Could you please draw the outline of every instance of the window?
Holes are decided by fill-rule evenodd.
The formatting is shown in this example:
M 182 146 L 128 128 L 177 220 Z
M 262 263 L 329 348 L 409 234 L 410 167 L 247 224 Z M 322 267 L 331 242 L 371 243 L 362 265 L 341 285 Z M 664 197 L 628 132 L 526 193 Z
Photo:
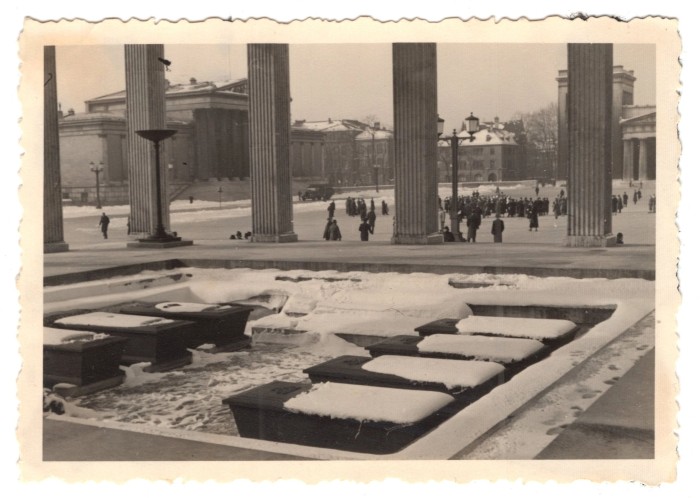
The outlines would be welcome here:
M 495 160 L 490 160 L 490 169 L 494 169 L 495 165 Z

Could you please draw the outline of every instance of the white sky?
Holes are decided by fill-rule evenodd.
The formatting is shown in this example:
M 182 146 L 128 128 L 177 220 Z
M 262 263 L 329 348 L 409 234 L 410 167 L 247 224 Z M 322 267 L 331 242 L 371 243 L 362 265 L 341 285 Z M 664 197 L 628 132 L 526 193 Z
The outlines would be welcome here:
M 557 71 L 566 68 L 566 46 L 562 44 L 438 44 L 438 109 L 448 128 L 458 127 L 462 120 L 472 112 L 483 120 L 492 120 L 496 115 L 503 120 L 510 119 L 516 111 L 526 112 L 538 109 L 557 99 Z M 381 123 L 391 124 L 393 120 L 391 44 L 290 45 L 290 69 L 293 119 L 321 120 L 342 118 L 361 119 L 374 114 Z M 57 71 L 59 100 L 64 110 L 71 108 L 83 113 L 85 100 L 125 89 L 123 47 L 118 45 L 57 47 Z M 173 83 L 183 83 L 194 77 L 200 81 L 242 78 L 247 74 L 246 45 L 165 45 L 165 56 L 173 62 L 165 76 Z M 654 45 L 614 45 L 614 63 L 636 71 L 635 104 L 654 104 L 656 67 Z

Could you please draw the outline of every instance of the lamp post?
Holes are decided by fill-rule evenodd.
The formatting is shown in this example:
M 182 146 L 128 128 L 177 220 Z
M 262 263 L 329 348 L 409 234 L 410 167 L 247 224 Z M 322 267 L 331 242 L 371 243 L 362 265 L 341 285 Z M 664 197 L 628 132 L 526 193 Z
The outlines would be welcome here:
M 104 164 L 101 160 L 97 166 L 94 162 L 90 162 L 90 170 L 95 173 L 96 177 L 96 209 L 101 209 L 100 189 L 99 176 L 104 168 Z
M 458 147 L 465 139 L 471 142 L 475 139 L 474 134 L 478 131 L 479 125 L 479 119 L 471 114 L 466 120 L 467 126 L 466 130 L 469 135 L 468 137 L 459 137 L 454 128 L 452 135 L 447 137 L 442 137 L 444 126 L 444 120 L 438 117 L 438 139 L 450 144 L 452 156 L 452 198 L 450 204 L 450 208 L 451 230 L 457 240 L 459 229 L 458 204 L 458 178 L 459 160 Z
M 220 185 L 217 190 L 217 191 L 219 195 L 219 207 L 221 210 L 222 204 L 222 195 L 223 189 Z
M 170 137 L 175 134 L 178 130 L 164 129 L 153 129 L 149 130 L 137 130 L 136 133 L 143 138 L 153 142 L 155 150 L 156 182 L 157 220 L 157 224 L 155 233 L 144 239 L 139 239 L 140 242 L 168 242 L 181 240 L 181 237 L 176 237 L 170 234 L 166 233 L 163 225 L 161 207 L 161 183 L 160 179 L 161 175 L 160 166 L 160 142 Z

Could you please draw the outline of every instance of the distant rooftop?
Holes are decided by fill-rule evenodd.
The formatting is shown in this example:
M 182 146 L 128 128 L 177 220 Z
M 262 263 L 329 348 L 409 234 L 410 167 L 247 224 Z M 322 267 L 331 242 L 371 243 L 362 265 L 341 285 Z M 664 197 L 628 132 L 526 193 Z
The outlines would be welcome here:
M 191 94 L 214 93 L 223 92 L 243 95 L 247 95 L 248 91 L 248 82 L 247 78 L 242 78 L 233 80 L 211 81 L 198 82 L 195 78 L 191 78 L 188 83 L 170 84 L 166 79 L 166 96 L 175 95 Z M 124 100 L 126 97 L 126 89 L 116 92 L 96 97 L 87 101 L 93 103 L 103 101 Z

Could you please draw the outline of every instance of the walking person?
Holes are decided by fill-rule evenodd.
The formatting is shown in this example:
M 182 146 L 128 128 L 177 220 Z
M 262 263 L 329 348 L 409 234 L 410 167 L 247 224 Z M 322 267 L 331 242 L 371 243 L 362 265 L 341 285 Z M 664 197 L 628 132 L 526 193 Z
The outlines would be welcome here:
M 329 229 L 330 240 L 337 241 L 341 241 L 342 238 L 340 230 L 335 219 L 331 221 L 331 225 Z
M 108 239 L 108 228 L 110 221 L 109 217 L 103 212 L 99 221 L 98 225 L 100 228 L 104 239 Z
M 325 226 L 323 234 L 323 239 L 327 241 L 330 240 L 331 234 L 332 218 L 329 217 Z
M 360 231 L 361 237 L 361 241 L 368 241 L 369 239 L 369 234 L 371 230 L 371 228 L 369 224 L 366 220 L 363 220 L 360 225 L 358 230 Z
M 476 233 L 480 226 L 481 220 L 481 216 L 478 211 L 479 210 L 474 210 L 471 215 L 467 219 L 467 238 L 466 242 L 471 242 L 476 243 Z
M 331 219 L 334 217 L 336 206 L 334 201 L 332 201 L 327 208 L 328 214 Z
M 533 209 L 530 215 L 529 231 L 532 231 L 533 227 L 537 232 L 538 230 L 539 223 L 538 220 L 538 215 L 536 211 L 534 210 Z
M 370 233 L 374 233 L 375 226 L 376 220 L 376 214 L 374 210 L 374 207 L 371 207 L 369 212 L 367 215 L 367 221 L 370 227 Z
M 494 243 L 502 243 L 502 234 L 505 228 L 504 223 L 499 213 L 497 211 L 496 217 L 492 223 L 491 233 L 492 233 L 494 239 Z

